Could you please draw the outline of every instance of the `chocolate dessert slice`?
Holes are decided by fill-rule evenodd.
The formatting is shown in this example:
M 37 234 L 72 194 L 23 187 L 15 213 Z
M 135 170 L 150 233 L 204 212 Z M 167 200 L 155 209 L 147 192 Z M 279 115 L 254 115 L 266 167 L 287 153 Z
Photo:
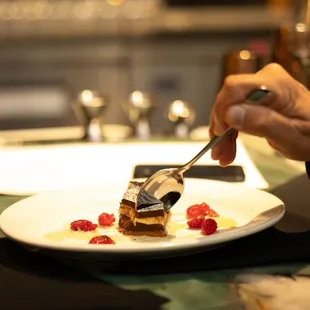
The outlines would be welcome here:
M 139 236 L 143 235 L 157 237 L 162 237 L 167 236 L 166 224 L 168 220 L 169 214 L 164 211 L 163 203 L 154 197 L 148 196 L 146 192 L 142 192 L 140 196 L 141 201 L 137 202 L 137 196 L 143 183 L 144 182 L 130 181 L 127 189 L 121 201 L 119 209 L 119 231 L 126 235 L 134 235 Z

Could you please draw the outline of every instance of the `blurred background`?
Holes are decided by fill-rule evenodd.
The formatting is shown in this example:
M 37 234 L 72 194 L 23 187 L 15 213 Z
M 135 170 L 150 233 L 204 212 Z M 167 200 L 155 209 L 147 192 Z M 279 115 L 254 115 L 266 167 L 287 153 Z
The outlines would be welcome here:
M 308 25 L 308 1 L 289 0 L 50 0 L 0 0 L 0 136 L 17 129 L 68 128 L 82 125 L 84 137 L 95 139 L 105 132 L 100 127 L 111 124 L 108 131 L 120 130 L 119 135 L 127 135 L 128 131 L 120 131 L 121 126 L 129 126 L 138 138 L 147 139 L 153 135 L 187 137 L 190 130 L 208 125 L 210 111 L 216 94 L 226 75 L 234 73 L 254 72 L 270 61 L 278 61 L 294 76 L 307 85 L 309 52 Z M 94 126 L 91 134 L 90 125 Z

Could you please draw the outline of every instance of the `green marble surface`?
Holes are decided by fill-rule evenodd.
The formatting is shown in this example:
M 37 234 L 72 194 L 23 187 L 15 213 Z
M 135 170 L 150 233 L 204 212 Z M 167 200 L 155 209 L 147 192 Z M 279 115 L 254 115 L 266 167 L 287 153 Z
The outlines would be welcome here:
M 251 309 L 255 310 L 264 309 L 276 310 L 281 308 L 263 308 L 264 304 L 270 301 L 261 300 L 261 296 L 256 292 L 257 287 L 262 281 L 257 279 L 252 275 L 260 275 L 266 278 L 270 274 L 277 274 L 310 275 L 310 265 L 304 264 L 277 266 L 273 266 L 261 268 L 230 270 L 173 274 L 168 276 L 164 275 L 148 276 L 134 276 L 106 275 L 99 272 L 90 266 L 77 266 L 95 277 L 126 289 L 131 290 L 139 290 L 143 289 L 150 290 L 155 294 L 166 297 L 170 301 L 162 306 L 162 310 L 202 310 L 206 309 L 231 310 Z M 276 155 L 272 156 L 266 156 L 261 152 L 254 148 L 247 146 L 247 150 L 260 171 L 272 187 L 279 185 L 299 175 L 300 171 L 295 170 Z M 10 205 L 25 197 L 3 196 L 0 196 L 0 213 Z M 276 287 L 281 278 L 274 276 L 270 285 Z M 240 282 L 233 280 L 241 276 L 249 275 L 249 279 Z M 248 285 L 245 296 L 243 292 L 244 282 Z M 250 308 L 249 303 L 253 298 L 255 305 Z M 299 281 L 287 285 L 292 288 L 292 285 L 299 285 Z M 301 306 L 294 309 L 310 309 Z
M 304 300 L 296 299 L 294 303 L 295 308 L 286 308 L 283 295 L 277 296 L 273 291 L 285 278 L 280 275 L 309 276 L 310 274 L 310 266 L 303 264 L 296 265 L 288 265 L 259 268 L 253 268 L 234 270 L 227 270 L 212 272 L 202 272 L 178 274 L 166 276 L 165 275 L 155 276 L 131 277 L 101 276 L 100 279 L 111 282 L 116 285 L 129 290 L 148 289 L 162 297 L 166 297 L 170 301 L 161 308 L 164 310 L 189 310 L 193 309 L 198 310 L 212 309 L 221 310 L 291 310 L 304 310 L 309 309 L 304 306 Z M 265 284 L 260 283 L 269 277 L 269 283 L 265 285 L 273 299 L 277 299 L 277 304 L 282 304 L 282 308 L 276 307 L 268 307 L 255 286 Z M 290 290 L 294 286 L 299 286 L 299 282 L 295 281 L 288 281 L 283 289 L 283 293 L 290 294 Z M 240 296 L 240 291 L 245 284 L 247 284 L 246 301 Z M 254 296 L 255 301 L 253 303 L 245 302 Z M 254 276 L 259 275 L 259 282 Z M 98 277 L 98 273 L 94 273 L 94 277 Z M 310 305 L 308 301 L 306 307 Z M 301 285 L 300 290 L 304 289 Z

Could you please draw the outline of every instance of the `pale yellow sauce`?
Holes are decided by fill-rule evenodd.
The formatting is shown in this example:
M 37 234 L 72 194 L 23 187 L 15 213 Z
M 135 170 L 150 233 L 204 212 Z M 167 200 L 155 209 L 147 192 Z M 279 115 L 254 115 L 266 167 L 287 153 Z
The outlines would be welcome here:
M 216 221 L 218 225 L 218 229 L 226 229 L 233 228 L 237 226 L 237 223 L 235 219 L 224 217 L 209 217 Z M 178 230 L 183 229 L 181 230 L 188 229 L 187 220 L 181 222 L 180 221 L 176 222 L 169 222 L 167 226 L 168 233 L 173 235 L 177 233 Z
M 62 230 L 48 233 L 44 235 L 44 239 L 45 238 L 52 241 L 63 241 L 66 239 L 70 239 L 86 241 L 90 241 L 94 237 L 105 234 L 102 229 L 89 232 L 77 231 L 71 231 L 69 227 L 67 226 Z M 212 217 L 217 223 L 219 229 L 227 229 L 232 228 L 237 226 L 237 221 L 231 218 L 221 217 Z M 179 229 L 180 230 L 188 229 L 187 220 L 180 222 L 181 221 L 175 222 L 172 221 L 168 223 L 167 228 L 169 235 L 175 235 Z M 113 233 L 114 234 L 109 236 L 117 243 L 117 241 L 122 241 L 121 239 L 126 239 L 125 235 L 123 238 L 122 235 L 119 236 Z M 140 237 L 132 236 L 133 238 L 137 239 Z M 109 233 L 106 234 L 109 235 Z
M 218 228 L 222 229 L 226 229 L 236 227 L 237 225 L 237 221 L 231 218 L 223 217 L 219 216 L 221 217 L 214 217 L 213 219 L 217 222 L 218 226 Z
M 102 235 L 104 235 L 104 229 L 100 228 L 98 228 L 94 231 L 85 232 L 83 231 L 75 231 L 71 230 L 69 225 L 65 225 L 63 229 L 62 230 L 46 233 L 43 237 L 52 241 L 63 241 L 66 239 L 82 240 L 82 241 L 86 240 L 89 241 L 94 237 Z M 114 237 L 113 235 L 113 239 L 114 241 Z

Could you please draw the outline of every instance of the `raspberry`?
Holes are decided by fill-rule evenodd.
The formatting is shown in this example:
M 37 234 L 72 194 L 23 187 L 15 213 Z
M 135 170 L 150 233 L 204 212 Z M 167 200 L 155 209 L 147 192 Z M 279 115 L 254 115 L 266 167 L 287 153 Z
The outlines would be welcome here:
M 216 232 L 217 228 L 217 222 L 213 219 L 205 219 L 203 222 L 201 229 L 202 234 L 206 235 L 210 235 Z
M 78 231 L 94 231 L 96 229 L 98 225 L 97 224 L 93 224 L 91 221 L 85 220 L 75 220 L 77 221 L 73 221 L 70 226 L 71 230 Z
M 189 207 L 186 211 L 187 218 L 190 219 L 206 216 L 207 214 L 210 210 L 210 206 L 209 206 L 205 203 L 201 203 L 203 204 L 196 204 Z
M 101 235 L 103 236 L 97 236 L 92 238 L 89 242 L 89 244 L 115 244 L 115 243 L 111 238 L 106 235 Z
M 110 226 L 115 222 L 115 218 L 113 214 L 103 213 L 99 215 L 98 219 L 99 225 L 104 226 Z
M 210 208 L 210 209 L 207 213 L 206 215 L 210 217 L 219 217 L 219 214 L 217 212 Z
M 204 221 L 204 218 L 194 218 L 187 222 L 188 227 L 191 229 L 201 229 L 202 225 Z

